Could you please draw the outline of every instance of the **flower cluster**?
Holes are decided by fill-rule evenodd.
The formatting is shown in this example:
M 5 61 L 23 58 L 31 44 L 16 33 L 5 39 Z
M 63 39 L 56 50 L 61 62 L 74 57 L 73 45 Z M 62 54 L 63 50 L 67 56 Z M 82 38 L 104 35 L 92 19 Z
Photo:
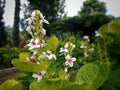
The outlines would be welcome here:
M 26 31 L 33 37 L 37 36 L 35 35 L 40 35 L 42 37 L 46 35 L 46 30 L 42 27 L 43 23 L 49 24 L 49 22 L 45 19 L 45 15 L 44 17 L 43 14 L 38 10 L 34 10 L 30 16 L 26 21 L 28 22 L 28 27 L 27 25 Z M 36 24 L 37 21 L 37 26 Z M 39 19 L 40 17 L 40 21 Z M 35 28 L 35 26 L 36 26 L 36 27 Z M 37 30 L 36 31 L 36 29 L 37 29 Z
M 48 58 L 49 60 L 54 58 L 56 61 L 56 57 L 52 51 L 48 50 L 46 51 L 48 52 L 41 52 L 43 53 L 39 52 L 46 46 L 46 41 L 45 43 L 44 36 L 46 35 L 46 31 L 43 27 L 43 23 L 49 24 L 49 22 L 45 19 L 45 15 L 44 17 L 43 14 L 38 10 L 34 10 L 30 16 L 26 21 L 27 21 L 28 25 L 26 29 L 26 30 L 31 36 L 32 37 L 30 41 L 29 39 L 29 43 L 26 45 L 31 52 L 31 56 L 29 57 L 27 57 L 27 61 L 31 62 L 32 63 L 40 64 L 40 60 L 43 59 Z M 41 71 L 39 72 L 36 74 L 37 73 L 33 73 L 32 77 L 33 75 L 33 77 L 39 79 L 36 81 L 40 81 L 45 73 L 47 72 L 45 71 Z
M 64 55 L 65 56 L 65 60 L 66 60 L 64 64 L 65 66 L 65 72 L 68 73 L 68 69 L 69 67 L 73 67 L 73 62 L 76 61 L 76 58 L 71 56 L 72 52 L 75 47 L 75 45 L 73 43 L 69 42 L 68 42 L 62 47 L 61 47 L 59 52 L 62 53 L 59 55 Z
M 94 49 L 94 45 L 92 43 L 91 45 L 89 44 L 90 42 L 89 43 L 90 40 L 88 36 L 86 34 L 83 38 L 83 41 L 80 42 L 81 46 L 80 44 L 80 47 L 83 51 L 85 59 L 86 58 L 87 58 L 93 53 Z M 87 61 L 84 61 L 84 65 L 86 62 Z
M 57 56 L 58 55 L 58 57 L 63 57 L 64 61 L 61 65 L 63 65 L 64 69 L 62 68 L 64 73 L 66 74 L 65 79 L 68 79 L 69 75 L 70 71 L 69 73 L 69 68 L 72 68 L 74 66 L 74 62 L 77 61 L 75 56 L 74 58 L 72 55 L 74 54 L 72 54 L 75 47 L 76 47 L 75 44 L 74 44 L 70 42 L 65 43 L 65 45 L 59 49 L 59 56 L 57 53 L 57 55 L 56 56 L 56 51 L 52 49 L 49 48 L 50 44 L 46 42 L 44 38 L 46 34 L 46 30 L 43 27 L 43 23 L 49 24 L 49 23 L 45 18 L 41 12 L 37 10 L 33 11 L 29 18 L 26 20 L 28 23 L 28 28 L 27 26 L 26 30 L 31 36 L 32 37 L 28 44 L 26 45 L 30 51 L 30 56 L 25 59 L 28 61 L 28 62 L 40 65 L 45 66 L 44 70 L 41 70 L 37 72 L 34 72 L 32 75 L 32 77 L 37 79 L 38 82 L 42 80 L 42 78 L 48 75 L 47 69 L 48 70 L 50 64 L 47 63 L 51 63 L 53 60 L 57 61 Z M 84 36 L 83 39 L 87 41 L 84 43 L 81 44 L 80 48 L 84 50 L 84 56 L 87 57 L 88 57 L 88 53 L 91 51 L 93 51 L 93 48 L 88 47 L 86 42 L 90 42 L 89 41 L 89 40 L 88 36 Z M 57 72 L 52 72 L 55 73 Z M 51 78 L 51 75 L 50 76 Z

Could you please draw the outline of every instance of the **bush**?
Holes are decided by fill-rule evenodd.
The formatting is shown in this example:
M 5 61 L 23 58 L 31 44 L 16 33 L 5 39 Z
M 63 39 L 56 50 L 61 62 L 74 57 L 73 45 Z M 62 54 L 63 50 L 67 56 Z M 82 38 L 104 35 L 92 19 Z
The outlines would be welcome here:
M 27 51 L 25 49 L 15 48 L 0 48 L 0 70 L 2 68 L 6 68 L 14 66 L 11 64 L 11 60 L 15 58 L 18 58 L 20 52 L 22 52 Z

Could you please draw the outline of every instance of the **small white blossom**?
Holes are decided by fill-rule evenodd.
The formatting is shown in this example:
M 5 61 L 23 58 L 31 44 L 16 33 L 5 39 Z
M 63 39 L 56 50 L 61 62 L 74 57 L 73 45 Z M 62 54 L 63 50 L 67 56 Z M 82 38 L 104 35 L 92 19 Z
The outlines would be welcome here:
M 75 57 L 70 57 L 72 56 L 68 55 L 65 57 L 66 59 L 65 65 L 68 66 L 73 67 L 73 62 L 77 60 L 76 59 Z
M 68 72 L 68 68 L 66 66 L 64 70 L 66 72 Z
M 39 43 L 39 39 L 37 37 L 34 41 L 34 39 L 29 40 L 31 41 L 26 45 L 29 46 L 29 50 L 31 50 L 35 48 L 39 48 L 41 46 L 37 43 Z
M 37 55 L 37 51 L 33 50 L 33 54 L 34 56 Z
M 48 55 L 47 56 L 49 60 L 54 59 L 56 60 L 56 55 L 51 51 L 49 50 L 47 51 Z
M 82 48 L 88 48 L 83 44 L 79 47 Z
M 88 50 L 92 52 L 93 50 L 94 52 L 94 48 L 89 48 Z
M 86 35 L 82 38 L 88 41 L 89 42 L 90 41 L 89 36 Z
M 34 26 L 30 25 L 26 28 L 26 30 L 32 37 L 33 35 L 32 31 L 34 28 Z
M 42 28 L 40 31 L 40 34 L 43 36 L 47 35 L 46 34 L 46 30 Z
M 88 57 L 88 56 L 87 52 L 84 52 L 84 56 L 87 57 Z
M 37 81 L 40 82 L 46 72 L 47 71 L 42 71 L 37 74 L 34 73 L 32 76 L 32 77 L 37 78 Z
M 64 47 L 60 48 L 60 51 L 58 51 L 62 54 L 60 55 L 65 54 L 68 52 L 67 46 L 68 48 L 68 43 L 66 43 Z
M 38 60 L 41 60 L 46 58 L 47 56 L 46 52 L 42 52 L 42 53 L 38 58 Z
M 38 64 L 40 64 L 40 62 L 35 62 Z
M 49 22 L 44 18 L 46 17 L 42 15 L 44 14 L 40 13 L 40 18 L 41 18 L 40 22 L 43 23 L 49 24 Z
M 75 44 L 71 43 L 70 42 L 71 50 L 71 51 L 75 48 Z
M 89 39 L 89 36 L 86 35 L 82 38 L 85 39 Z
M 28 25 L 31 25 L 34 21 L 35 18 L 31 16 L 27 19 L 26 20 L 28 23 Z

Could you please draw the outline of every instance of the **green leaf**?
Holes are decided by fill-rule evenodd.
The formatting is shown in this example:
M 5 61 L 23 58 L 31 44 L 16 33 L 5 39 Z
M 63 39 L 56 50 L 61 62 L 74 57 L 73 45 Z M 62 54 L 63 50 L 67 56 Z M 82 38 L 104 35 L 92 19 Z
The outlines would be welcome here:
M 112 71 L 111 71 L 107 80 L 107 82 L 109 85 L 109 86 L 113 85 L 115 87 L 120 88 L 120 68 L 117 69 Z
M 113 39 L 113 35 L 115 38 L 116 34 L 118 36 L 120 36 L 120 20 L 114 20 L 107 25 L 103 25 L 99 28 L 98 32 L 99 32 L 101 38 L 105 39 L 109 37 L 112 37 Z
M 120 20 L 114 20 L 110 23 L 109 23 L 108 27 L 109 26 L 110 33 L 111 32 L 116 35 L 120 35 Z
M 76 78 L 76 83 L 81 85 L 84 84 L 86 85 L 86 89 L 91 90 L 95 90 L 102 85 L 105 80 L 107 79 L 109 72 L 109 65 L 104 62 L 99 61 L 95 61 L 91 63 L 89 63 L 80 68 L 80 70 L 79 70 L 77 75 Z
M 106 39 L 108 36 L 109 31 L 107 25 L 102 25 L 99 29 L 98 31 L 100 35 L 101 38 Z
M 17 81 L 13 79 L 9 80 L 8 80 L 1 84 L 0 86 L 0 90 L 18 90 L 22 90 L 21 87 L 20 83 Z M 13 88 L 14 88 L 15 89 L 13 89 Z
M 60 81 L 42 81 L 40 82 L 33 82 L 30 86 L 30 90 L 59 90 L 60 88 Z
M 59 73 L 59 75 L 60 79 L 65 80 L 66 74 L 64 70 L 60 70 Z
M 29 57 L 29 54 L 27 53 L 20 53 L 19 56 L 19 60 L 26 60 L 26 57 Z
M 49 49 L 55 52 L 56 52 L 56 50 L 59 44 L 59 41 L 57 37 L 55 36 L 53 36 L 47 41 Z
M 70 84 L 66 86 L 60 89 L 61 90 L 89 90 L 84 88 L 86 87 L 84 85 L 74 84 Z
M 33 63 L 26 61 L 16 60 L 12 60 L 12 64 L 17 68 L 20 70 L 24 71 L 33 72 L 38 72 L 42 70 L 46 70 L 45 66 L 40 64 Z

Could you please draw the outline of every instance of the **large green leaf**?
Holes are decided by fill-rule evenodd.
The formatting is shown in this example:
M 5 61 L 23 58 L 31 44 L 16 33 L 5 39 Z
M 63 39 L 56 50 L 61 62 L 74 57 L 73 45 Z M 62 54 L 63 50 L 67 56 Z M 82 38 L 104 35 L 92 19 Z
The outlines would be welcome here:
M 111 36 L 117 36 L 115 35 L 120 36 L 120 20 L 113 20 L 113 21 L 106 25 L 102 25 L 99 29 L 98 31 L 100 35 L 101 38 L 105 39 Z
M 60 88 L 60 83 L 61 85 L 60 81 L 42 81 L 40 82 L 33 82 L 30 86 L 30 90 L 59 90 Z
M 111 32 L 116 35 L 120 35 L 120 20 L 114 20 L 110 23 L 109 24 L 108 26 L 110 31 Z
M 33 72 L 38 72 L 42 70 L 46 70 L 46 67 L 44 65 L 33 63 L 27 61 L 17 60 L 12 60 L 12 64 L 17 68 L 20 70 L 24 71 Z
M 108 35 L 109 30 L 108 29 L 107 25 L 102 25 L 99 29 L 98 31 L 100 35 L 101 38 L 106 39 Z
M 105 84 L 109 85 L 108 86 L 108 87 L 111 86 L 115 87 L 116 88 L 120 88 L 120 68 L 117 69 L 112 71 L 111 71 L 107 80 Z M 104 85 L 103 84 L 103 86 L 104 86 Z
M 66 80 L 61 80 L 57 79 L 59 80 L 55 79 L 57 80 L 43 80 L 40 82 L 33 82 L 30 86 L 30 90 L 66 90 L 66 86 L 68 85 L 71 85 L 71 82 Z M 74 89 L 69 89 L 72 90 Z M 76 90 L 75 88 L 74 90 Z M 70 86 L 68 86 L 68 87 L 69 87 Z M 63 89 L 63 87 L 64 87 L 64 88 Z
M 70 84 L 66 86 L 60 89 L 61 90 L 89 90 L 84 88 L 86 87 L 84 85 L 74 84 Z
M 55 52 L 56 52 L 56 50 L 59 44 L 59 41 L 57 37 L 56 36 L 52 36 L 48 41 L 47 39 L 47 42 L 49 49 Z
M 11 79 L 6 81 L 0 85 L 0 90 L 22 90 L 21 86 L 19 82 L 13 79 Z
M 81 68 L 78 72 L 77 76 L 76 77 L 76 83 L 82 85 L 82 84 L 86 85 L 86 89 L 91 90 L 95 90 L 102 85 L 103 82 L 107 79 L 109 72 L 109 65 L 104 62 L 99 61 L 95 61 L 91 63 L 89 63 L 87 64 L 82 67 Z

